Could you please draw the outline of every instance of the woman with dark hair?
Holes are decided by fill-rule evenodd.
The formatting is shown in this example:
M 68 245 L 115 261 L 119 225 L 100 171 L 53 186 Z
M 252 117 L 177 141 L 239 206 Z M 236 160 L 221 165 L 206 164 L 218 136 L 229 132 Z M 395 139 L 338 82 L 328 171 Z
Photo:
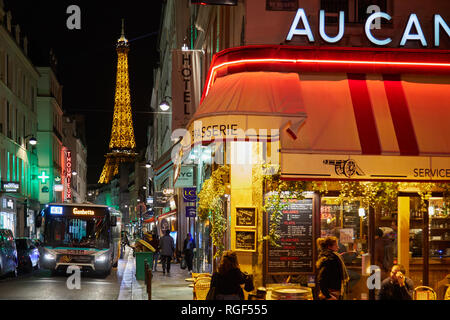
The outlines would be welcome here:
M 210 287 L 214 292 L 214 300 L 244 300 L 244 294 L 241 285 L 248 284 L 245 282 L 251 281 L 250 277 L 242 272 L 240 269 L 236 253 L 232 251 L 227 251 L 223 254 L 218 271 L 213 274 Z M 253 287 L 253 283 L 251 286 L 248 287 Z M 251 289 L 245 291 L 251 291 Z
M 349 279 L 348 273 L 344 262 L 338 253 L 338 238 L 331 236 L 317 239 L 317 244 L 320 251 L 318 259 L 316 263 L 317 271 L 318 296 L 319 299 L 326 300 L 342 300 L 346 285 Z

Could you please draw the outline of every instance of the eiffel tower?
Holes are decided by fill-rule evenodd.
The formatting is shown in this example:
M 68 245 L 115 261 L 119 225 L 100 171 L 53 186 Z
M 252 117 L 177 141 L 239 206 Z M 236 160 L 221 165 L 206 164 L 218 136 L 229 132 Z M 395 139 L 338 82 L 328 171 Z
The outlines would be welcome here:
M 136 156 L 135 150 L 136 146 L 133 127 L 131 105 L 129 82 L 128 65 L 128 61 L 129 43 L 125 36 L 124 29 L 124 22 L 122 18 L 122 33 L 116 44 L 116 49 L 118 56 L 114 110 L 111 135 L 109 146 L 109 152 L 105 155 L 106 161 L 98 182 L 101 184 L 106 184 L 110 182 L 114 176 L 119 173 L 120 163 L 133 162 Z

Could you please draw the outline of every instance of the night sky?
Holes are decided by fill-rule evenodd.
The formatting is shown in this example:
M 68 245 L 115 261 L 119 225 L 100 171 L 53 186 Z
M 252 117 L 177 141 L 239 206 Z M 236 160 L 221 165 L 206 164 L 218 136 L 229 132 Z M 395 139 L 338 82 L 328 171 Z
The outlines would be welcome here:
M 97 183 L 104 163 L 104 156 L 108 151 L 113 114 L 117 57 L 115 46 L 121 32 L 121 19 L 125 18 L 125 34 L 130 43 L 129 62 L 130 84 L 135 135 L 138 152 L 146 146 L 146 128 L 152 116 L 143 112 L 149 111 L 153 81 L 153 69 L 160 58 L 156 49 L 160 24 L 162 0 L 130 0 L 121 2 L 98 0 L 81 1 L 73 0 L 5 0 L 5 11 L 12 10 L 12 25 L 20 24 L 22 36 L 27 35 L 29 42 L 29 55 L 35 66 L 49 66 L 49 52 L 51 47 L 58 61 L 57 70 L 57 78 L 63 86 L 63 110 L 69 113 L 84 114 L 86 121 L 86 136 L 88 152 L 88 184 Z M 70 15 L 65 12 L 70 5 L 78 5 L 81 10 L 81 30 L 69 30 L 65 24 Z

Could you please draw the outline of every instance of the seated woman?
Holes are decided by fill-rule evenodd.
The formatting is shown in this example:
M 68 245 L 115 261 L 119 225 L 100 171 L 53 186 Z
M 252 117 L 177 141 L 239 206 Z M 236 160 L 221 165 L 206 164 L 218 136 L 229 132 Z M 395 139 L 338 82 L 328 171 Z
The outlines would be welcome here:
M 245 282 L 253 281 L 249 277 L 240 270 L 236 253 L 232 251 L 227 251 L 223 254 L 218 272 L 213 273 L 211 281 L 210 290 L 214 290 L 214 297 L 211 299 L 218 300 L 244 300 L 244 294 L 241 285 L 245 285 L 249 287 L 253 287 L 253 283 L 250 284 Z M 250 292 L 252 289 L 248 289 Z

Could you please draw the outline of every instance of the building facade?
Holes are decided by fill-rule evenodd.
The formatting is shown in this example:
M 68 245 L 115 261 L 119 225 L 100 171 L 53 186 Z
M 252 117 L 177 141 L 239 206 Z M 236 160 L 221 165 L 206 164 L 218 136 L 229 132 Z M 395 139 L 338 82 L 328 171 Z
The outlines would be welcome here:
M 82 203 L 86 202 L 87 190 L 87 149 L 82 139 L 83 135 L 81 131 L 83 127 L 78 125 L 78 121 L 84 121 L 78 117 L 79 120 L 69 116 L 63 116 L 63 136 L 65 151 L 64 149 L 65 157 L 65 171 L 66 180 L 65 189 L 66 198 L 74 203 Z M 68 174 L 70 170 L 72 174 L 69 176 Z
M 4 13 L 3 2 L 0 2 L 0 171 L 2 183 L 0 213 L 0 228 L 7 228 L 13 231 L 14 236 L 35 236 L 34 219 L 39 210 L 37 182 L 34 178 L 37 173 L 37 156 L 35 147 L 28 144 L 31 139 L 37 137 L 37 111 L 36 98 L 39 76 L 38 72 L 31 62 L 27 55 L 28 51 L 28 39 L 21 34 L 19 25 L 13 26 L 11 12 Z
M 62 185 L 68 174 L 64 169 L 66 155 L 63 143 L 62 127 L 63 121 L 62 98 L 62 88 L 54 72 L 51 67 L 37 67 L 40 74 L 38 85 L 37 99 L 38 121 L 37 138 L 39 142 L 37 146 L 38 158 L 39 198 L 41 203 L 56 202 L 61 202 L 65 201 L 67 197 L 64 191 L 57 188 L 55 191 L 55 185 Z

